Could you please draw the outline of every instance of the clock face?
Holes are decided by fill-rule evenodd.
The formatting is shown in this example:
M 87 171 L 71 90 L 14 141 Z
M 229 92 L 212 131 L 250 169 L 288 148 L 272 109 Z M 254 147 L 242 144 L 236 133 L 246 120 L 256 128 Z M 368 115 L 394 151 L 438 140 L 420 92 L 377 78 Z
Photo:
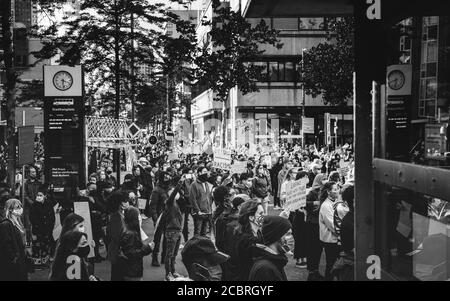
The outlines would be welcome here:
M 53 83 L 56 88 L 61 91 L 65 91 L 69 89 L 73 84 L 73 79 L 71 75 L 71 74 L 66 71 L 60 71 L 56 73 L 55 74 L 53 78 Z
M 398 90 L 402 88 L 404 86 L 405 82 L 405 77 L 404 73 L 398 70 L 393 70 L 395 71 L 390 72 L 388 76 L 388 84 L 390 88 L 394 90 Z

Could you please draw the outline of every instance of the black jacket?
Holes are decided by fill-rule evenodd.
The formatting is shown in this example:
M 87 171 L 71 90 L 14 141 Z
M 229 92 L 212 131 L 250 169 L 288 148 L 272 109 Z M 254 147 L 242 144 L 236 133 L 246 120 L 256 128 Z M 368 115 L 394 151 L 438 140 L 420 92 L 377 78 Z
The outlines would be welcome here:
M 154 190 L 152 192 L 150 198 L 150 210 L 153 221 L 154 221 L 155 223 L 159 216 L 164 210 L 165 206 L 165 202 L 168 198 L 168 195 L 166 190 L 159 186 L 156 186 Z
M 15 227 L 11 221 L 7 219 L 0 220 L 0 281 L 24 281 L 28 280 L 28 276 L 27 272 L 25 248 L 22 236 L 19 230 Z
M 342 247 L 345 252 L 350 253 L 351 253 L 354 247 L 354 210 L 350 210 L 344 217 L 342 221 L 341 228 L 341 237 Z
M 42 204 L 36 201 L 31 205 L 30 214 L 30 221 L 32 225 L 32 231 L 34 235 L 41 236 L 51 236 L 54 227 L 55 221 L 55 217 L 53 207 L 49 201 L 45 200 Z
M 137 232 L 128 230 L 126 230 L 122 235 L 120 242 L 119 264 L 121 265 L 122 276 L 131 277 L 143 277 L 143 257 L 150 254 L 152 251 L 151 247 L 147 244 L 144 245 L 139 236 Z
M 232 254 L 230 254 L 234 262 L 236 262 L 239 268 L 237 277 L 236 281 L 247 281 L 248 279 L 249 273 L 253 263 L 253 249 L 256 244 L 262 242 L 261 236 L 255 237 L 252 232 L 251 227 L 247 227 L 249 228 L 241 232 L 238 229 L 235 233 L 235 243 L 233 247 Z
M 254 263 L 251 269 L 248 280 L 251 281 L 287 281 L 287 277 L 284 268 L 288 261 L 287 257 L 283 254 L 274 254 L 269 251 L 268 247 L 258 244 L 254 248 Z
M 314 202 L 319 200 L 319 194 L 320 188 L 315 188 L 317 189 L 311 189 L 307 195 L 306 198 L 306 204 L 305 208 L 307 213 L 306 216 L 306 222 L 309 223 L 313 223 L 318 224 L 319 222 L 319 215 L 320 205 L 318 205 L 314 204 Z
M 84 258 L 78 256 L 77 254 L 71 253 L 66 258 L 62 265 L 58 267 L 54 267 L 50 279 L 52 281 L 89 281 L 89 275 L 88 266 Z M 79 262 L 80 266 L 79 265 L 80 270 L 79 279 L 74 278 L 70 279 L 67 276 L 67 272 L 71 267 L 75 268 L 74 264 L 77 264 L 74 262 Z M 73 258 L 68 258 L 71 257 Z

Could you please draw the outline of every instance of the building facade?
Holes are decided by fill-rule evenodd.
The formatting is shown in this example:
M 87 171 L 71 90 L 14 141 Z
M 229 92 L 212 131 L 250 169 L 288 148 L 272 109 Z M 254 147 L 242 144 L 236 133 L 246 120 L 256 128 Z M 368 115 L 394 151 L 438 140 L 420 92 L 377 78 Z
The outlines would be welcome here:
M 291 17 L 287 18 L 259 17 L 246 16 L 245 12 L 241 9 L 248 22 L 254 26 L 262 20 L 271 28 L 280 31 L 279 37 L 284 46 L 280 49 L 270 46 L 261 45 L 260 49 L 265 51 L 258 61 L 252 63 L 264 67 L 258 86 L 259 92 L 251 93 L 244 95 L 237 87 L 231 90 L 227 102 L 222 106 L 212 100 L 213 92 L 201 93 L 193 99 L 193 106 L 197 107 L 197 115 L 192 115 L 194 126 L 194 139 L 201 140 L 204 133 L 215 131 L 215 135 L 224 135 L 226 144 L 231 147 L 238 147 L 247 143 L 264 145 L 268 145 L 279 142 L 284 143 L 300 143 L 303 136 L 302 127 L 302 113 L 313 123 L 313 131 L 304 131 L 305 143 L 326 144 L 325 132 L 327 119 L 325 113 L 333 114 L 332 119 L 337 122 L 338 134 L 340 139 L 339 144 L 352 139 L 352 106 L 336 107 L 325 105 L 320 95 L 315 98 L 302 92 L 301 69 L 302 51 L 309 49 L 325 41 L 328 19 L 323 17 Z M 206 28 L 198 27 L 198 38 L 201 43 L 208 43 L 209 39 Z M 221 120 L 224 115 L 226 132 L 221 134 L 221 128 L 214 125 L 210 120 L 215 119 Z M 204 13 L 205 18 L 212 17 L 211 0 Z M 239 1 L 230 1 L 232 9 L 239 9 Z

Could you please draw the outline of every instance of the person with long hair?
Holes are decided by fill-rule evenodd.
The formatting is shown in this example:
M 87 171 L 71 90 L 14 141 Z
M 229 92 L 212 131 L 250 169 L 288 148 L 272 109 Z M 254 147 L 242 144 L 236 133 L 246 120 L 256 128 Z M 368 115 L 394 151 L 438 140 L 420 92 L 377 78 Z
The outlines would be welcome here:
M 16 199 L 10 199 L 6 201 L 4 209 L 4 219 L 0 221 L 0 281 L 24 281 L 28 280 L 27 265 L 27 258 L 25 249 L 26 231 L 22 223 L 21 218 L 23 211 L 22 203 Z
M 296 266 L 302 268 L 307 268 L 307 259 L 306 261 L 307 253 L 307 248 L 305 214 L 305 208 L 301 208 L 294 211 L 291 211 L 289 215 L 289 220 L 292 225 L 292 232 L 294 239 L 294 259 L 296 259 Z M 295 181 L 302 180 L 306 183 L 308 182 L 308 173 L 305 171 L 299 171 L 296 176 Z
M 55 260 L 52 265 L 49 280 L 56 281 L 95 281 L 99 279 L 89 273 L 89 269 L 85 259 L 90 251 L 90 247 L 88 244 L 87 235 L 86 233 L 74 230 L 70 230 L 62 235 L 61 234 L 58 247 L 56 251 Z
M 271 182 L 269 178 L 266 174 L 264 168 L 262 164 L 258 164 L 255 170 L 255 177 L 253 180 L 252 191 L 253 189 L 253 196 L 259 200 L 263 206 L 265 214 L 267 214 L 268 208 L 269 199 L 268 196 L 272 189 L 271 186 Z
M 321 203 L 319 214 L 319 229 L 320 239 L 324 246 L 326 258 L 326 263 L 325 280 L 332 280 L 331 271 L 336 260 L 337 260 L 339 253 L 338 239 L 334 223 L 334 212 L 333 205 L 337 200 L 339 196 L 339 190 L 338 185 L 334 182 L 330 181 L 325 183 L 320 192 L 319 199 Z
M 252 250 L 256 243 L 262 242 L 262 237 L 260 231 L 264 214 L 264 210 L 261 204 L 254 200 L 250 200 L 243 203 L 239 211 L 238 225 L 234 232 L 235 237 L 233 246 L 231 246 L 231 259 L 232 263 L 236 263 L 239 268 L 236 275 L 231 275 L 230 280 L 244 281 L 248 280 L 249 273 L 253 263 Z
M 298 168 L 292 168 L 290 169 L 289 169 L 286 175 L 284 180 L 281 185 L 280 190 L 280 200 L 283 208 L 286 201 L 286 196 L 287 188 L 289 187 L 290 183 L 294 182 L 296 178 L 298 172 Z
M 120 241 L 120 254 L 118 260 L 119 260 L 120 270 L 123 274 L 123 279 L 126 281 L 141 281 L 143 276 L 143 257 L 150 254 L 154 248 L 154 243 L 146 244 L 142 242 L 140 222 L 141 224 L 141 218 L 139 209 L 131 206 L 125 210 L 124 215 L 125 230 L 122 235 Z
M 319 266 L 321 255 L 323 250 L 323 246 L 320 240 L 319 229 L 319 213 L 320 205 L 319 196 L 320 190 L 327 181 L 327 176 L 324 174 L 317 174 L 314 180 L 311 188 L 306 197 L 306 226 L 307 256 L 308 281 L 323 280 L 323 276 L 319 273 Z

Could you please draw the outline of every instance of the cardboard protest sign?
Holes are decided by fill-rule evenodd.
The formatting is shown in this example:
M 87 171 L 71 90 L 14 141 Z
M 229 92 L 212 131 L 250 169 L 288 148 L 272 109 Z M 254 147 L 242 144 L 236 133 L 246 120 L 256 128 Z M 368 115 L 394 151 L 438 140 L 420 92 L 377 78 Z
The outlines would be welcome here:
M 146 206 L 147 200 L 143 198 L 138 198 L 138 209 L 143 210 L 144 210 Z
M 240 174 L 246 172 L 247 165 L 247 161 L 234 161 L 234 162 L 231 166 L 231 168 L 230 173 L 233 174 L 237 173 Z
M 170 161 L 177 160 L 178 158 L 178 154 L 174 152 L 169 152 L 168 155 L 168 160 Z
M 230 150 L 222 149 L 215 149 L 214 152 L 213 167 L 218 169 L 227 170 L 231 170 L 231 152 Z
M 288 187 L 286 189 L 286 202 L 284 206 L 284 209 L 290 211 L 294 211 L 306 206 L 306 181 L 302 180 L 298 180 L 296 181 L 292 181 L 288 183 Z
M 90 247 L 90 251 L 88 255 L 88 258 L 94 257 L 94 250 L 93 246 L 95 245 L 93 238 L 92 230 L 91 215 L 90 217 L 89 203 L 87 202 L 74 202 L 74 213 L 78 214 L 84 218 L 84 224 L 88 238 L 88 244 Z

